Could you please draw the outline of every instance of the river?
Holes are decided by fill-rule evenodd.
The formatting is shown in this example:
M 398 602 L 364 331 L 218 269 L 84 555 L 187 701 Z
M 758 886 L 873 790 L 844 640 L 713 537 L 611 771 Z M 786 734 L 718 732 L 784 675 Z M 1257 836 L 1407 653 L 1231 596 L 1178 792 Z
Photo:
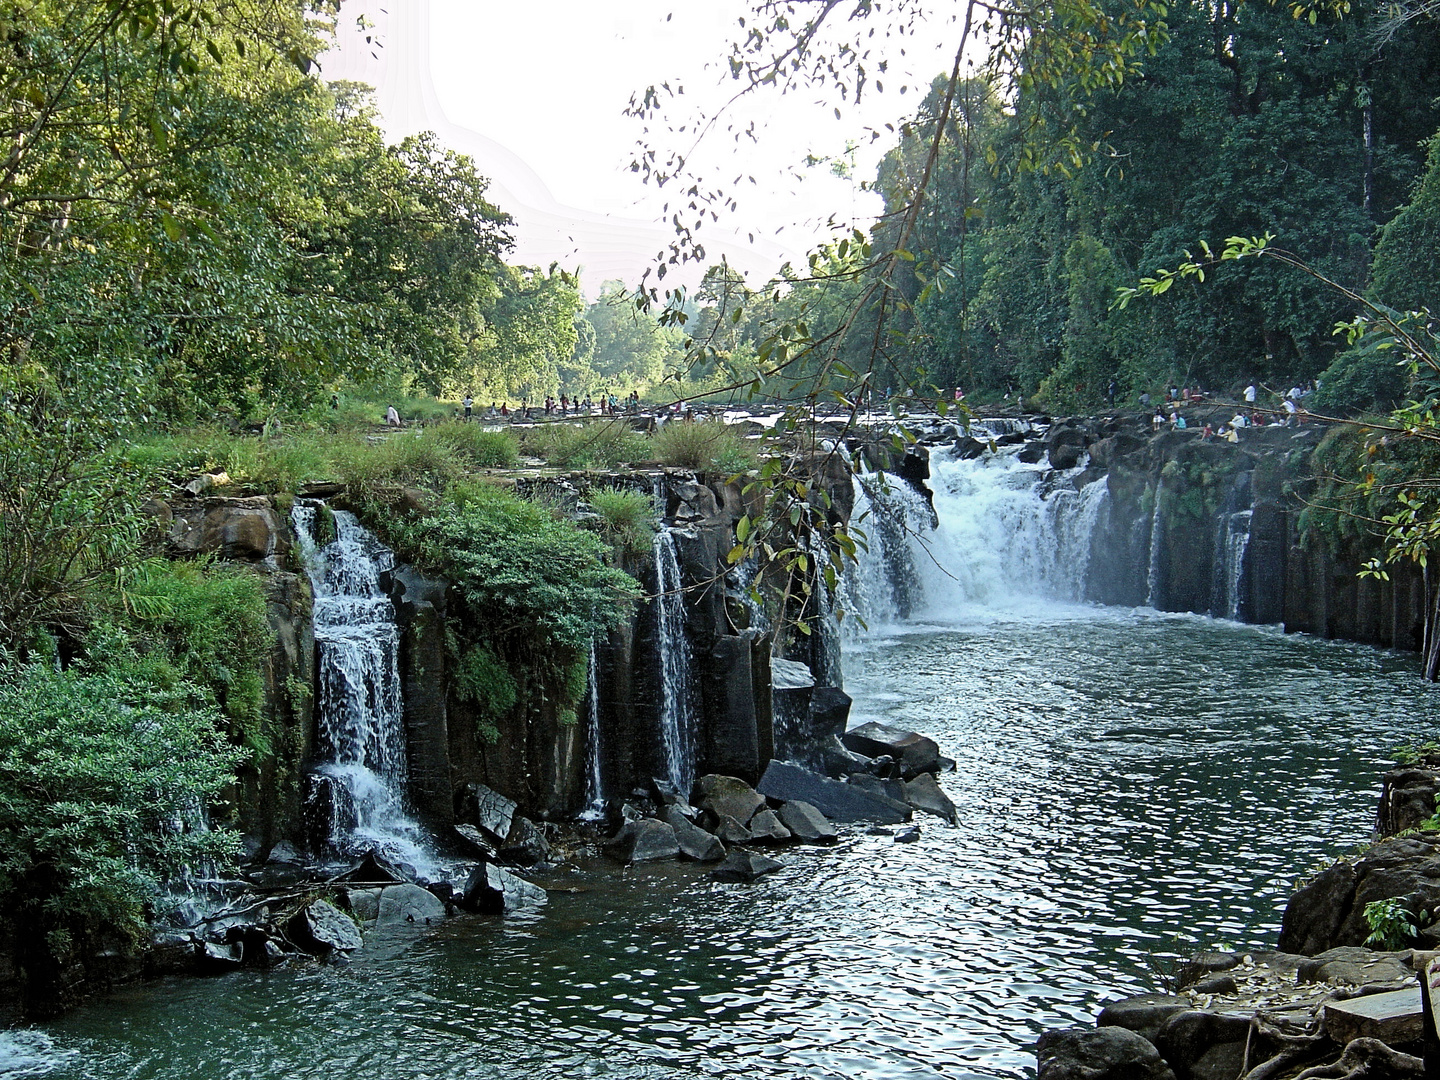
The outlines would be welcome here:
M 0 1074 L 72 1080 L 512 1080 L 546 1078 L 1014 1077 L 1033 1074 L 1033 1041 L 1044 1028 L 1089 1023 L 1106 998 L 1155 988 L 1177 958 L 1209 944 L 1273 946 L 1284 901 L 1297 876 L 1367 840 L 1381 771 L 1398 743 L 1436 734 L 1440 697 L 1417 680 L 1415 658 L 1205 618 L 1032 599 L 1016 586 L 1004 604 L 994 594 L 1009 572 L 1000 558 L 981 584 L 955 585 L 941 563 L 915 570 L 926 590 L 909 617 L 851 637 L 844 658 L 855 723 L 878 718 L 930 733 L 959 764 L 941 780 L 960 810 L 958 828 L 924 817 L 916 844 L 852 828 L 836 848 L 785 849 L 785 869 L 751 886 L 713 884 L 697 866 L 575 867 L 540 915 L 504 920 L 465 916 L 406 941 L 373 942 L 346 967 L 314 966 L 136 986 L 87 1005 L 44 1029 L 0 1035 Z M 940 520 L 977 509 L 940 490 Z

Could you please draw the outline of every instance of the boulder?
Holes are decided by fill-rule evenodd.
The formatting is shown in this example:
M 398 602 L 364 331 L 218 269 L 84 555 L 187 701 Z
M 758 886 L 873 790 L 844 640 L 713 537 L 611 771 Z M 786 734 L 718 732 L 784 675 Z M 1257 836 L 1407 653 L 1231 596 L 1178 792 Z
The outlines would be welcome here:
M 670 780 L 654 778 L 652 782 L 656 795 L 656 801 L 658 806 L 665 807 L 680 805 L 689 806 L 686 798 Z
M 1206 978 L 1214 973 L 1228 971 L 1241 964 L 1242 954 L 1219 951 L 1207 951 L 1196 954 L 1181 967 L 1176 976 L 1176 989 L 1183 989 Z
M 476 783 L 468 786 L 468 791 L 475 801 L 476 823 L 485 835 L 497 845 L 504 845 L 509 838 L 517 806 L 515 802 L 484 785 Z
M 934 774 L 926 772 L 919 775 L 913 780 L 904 782 L 905 800 L 911 807 L 941 818 L 954 825 L 958 822 L 956 807 L 940 787 Z
M 767 808 L 760 811 L 752 817 L 749 827 L 754 843 L 781 843 L 791 839 L 792 835 L 774 811 Z
M 195 965 L 199 946 L 194 936 L 189 931 L 163 931 L 155 935 L 150 949 L 145 956 L 146 975 L 153 976 L 176 974 L 191 971 Z
M 1339 946 L 1362 946 L 1371 931 L 1363 916 L 1367 903 L 1390 898 L 1401 898 L 1412 913 L 1440 911 L 1440 833 L 1423 833 L 1416 835 L 1389 839 L 1377 844 L 1354 863 L 1342 860 L 1320 873 L 1290 898 L 1283 916 L 1279 947 L 1282 951 L 1313 956 Z
M 545 890 L 493 863 L 485 862 L 476 867 L 468 880 L 464 894 L 464 901 L 467 907 L 484 913 L 507 914 L 544 904 L 547 900 Z
M 542 830 L 527 818 L 517 815 L 513 819 L 511 830 L 506 843 L 500 852 L 500 858 L 510 864 L 525 867 L 531 867 L 551 861 L 552 848 Z
M 448 914 L 444 902 L 425 889 L 413 884 L 399 884 L 380 888 L 351 890 L 349 894 L 351 913 L 370 929 L 390 929 L 430 925 L 444 920 Z
M 921 831 L 918 826 L 913 825 L 899 830 L 894 833 L 894 843 L 913 843 L 918 841 L 921 836 Z
M 812 805 L 803 801 L 791 801 L 783 804 L 778 812 L 780 822 L 794 838 L 806 843 L 829 844 L 838 841 L 838 833 L 832 824 Z
M 714 835 L 723 842 L 733 844 L 740 844 L 750 842 L 754 836 L 749 829 L 728 815 L 720 818 L 713 831 Z
M 765 804 L 764 797 L 748 784 L 738 778 L 716 774 L 710 774 L 700 778 L 697 785 L 702 795 L 697 805 L 703 810 L 708 810 L 720 819 L 728 816 L 742 825 L 747 824 L 756 811 Z
M 1375 1038 L 1391 1046 L 1402 1046 L 1420 1041 L 1425 1037 L 1420 986 L 1412 985 L 1390 993 L 1372 994 L 1344 1001 L 1328 1001 L 1322 1010 L 1324 1029 L 1331 1040 L 1342 1046 L 1357 1038 Z
M 1033 441 L 1025 444 L 1017 455 L 1017 460 L 1025 464 L 1037 464 L 1045 458 L 1046 452 L 1043 442 Z
M 842 740 L 847 748 L 855 752 L 873 758 L 887 754 L 900 764 L 902 776 L 908 781 L 923 772 L 938 772 L 940 765 L 939 747 L 933 740 L 917 733 L 872 722 L 846 732 Z
M 340 880 L 350 882 L 373 883 L 398 883 L 416 879 L 412 867 L 392 862 L 373 850 L 365 855 L 353 868 L 341 876 Z
M 1334 948 L 1299 962 L 1296 969 L 1296 983 L 1326 982 L 1339 985 L 1364 986 L 1414 981 L 1413 966 L 1401 961 L 1400 956 L 1394 953 L 1375 952 L 1363 947 L 1348 946 Z
M 361 934 L 353 919 L 325 900 L 315 900 L 303 907 L 290 921 L 287 927 L 290 939 L 303 949 L 321 955 L 336 951 L 346 951 L 359 948 L 362 943 Z
M 1251 1029 L 1250 1016 L 1218 1013 L 1192 1009 L 1175 1013 L 1163 1021 L 1154 1044 L 1180 1080 L 1235 1080 L 1241 1073 Z M 1257 1046 L 1252 1049 L 1252 1058 L 1258 1062 L 1270 1056 Z
M 473 858 L 486 859 L 493 859 L 497 853 L 494 846 L 480 831 L 476 826 L 466 823 L 454 826 L 454 833 L 459 840 L 462 848 Z
M 1101 1027 L 1120 1027 L 1136 1033 L 1152 1043 L 1156 1040 L 1159 1030 L 1170 1016 L 1190 1009 L 1193 1003 L 1187 998 L 1164 994 L 1147 993 L 1126 998 L 1104 1005 L 1096 1022 Z
M 891 824 L 909 820 L 913 814 L 909 806 L 851 784 L 829 779 L 795 765 L 771 760 L 758 786 L 759 793 L 783 801 L 803 801 L 809 803 L 832 821 L 841 822 L 868 821 Z
M 905 782 L 897 778 L 885 779 L 870 773 L 857 772 L 849 774 L 848 782 L 863 789 L 901 803 L 907 803 Z M 875 761 L 889 760 L 886 758 Z
M 750 852 L 732 851 L 723 862 L 710 873 L 710 877 L 716 881 L 730 883 L 752 883 L 762 876 L 782 868 L 783 864 L 775 860 Z
M 237 969 L 243 965 L 244 949 L 241 943 L 222 944 L 207 942 L 199 945 L 198 958 L 200 971 L 210 973 L 222 973 Z
M 1175 1080 L 1175 1075 L 1151 1043 L 1131 1030 L 1113 1027 L 1083 1028 L 1048 1031 L 1042 1034 L 1037 1045 L 1037 1080 Z
M 688 819 L 681 808 L 677 806 L 670 806 L 665 810 L 666 821 L 672 828 L 681 857 L 703 862 L 719 861 L 726 857 L 726 848 L 719 838 L 701 829 Z
M 680 850 L 674 830 L 670 824 L 653 818 L 645 818 L 638 821 L 627 821 L 610 842 L 618 858 L 629 864 L 673 858 L 679 854 Z
M 1070 444 L 1065 444 L 1050 447 L 1047 453 L 1049 464 L 1053 469 L 1062 470 L 1067 470 L 1077 466 L 1084 451 L 1083 447 Z

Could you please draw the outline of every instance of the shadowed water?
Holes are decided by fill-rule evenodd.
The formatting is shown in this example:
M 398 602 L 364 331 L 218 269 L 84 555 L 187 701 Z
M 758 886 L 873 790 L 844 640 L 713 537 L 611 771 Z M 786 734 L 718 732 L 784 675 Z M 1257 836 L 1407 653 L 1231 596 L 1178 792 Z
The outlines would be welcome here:
M 133 988 L 47 1027 L 50 1077 L 95 1080 L 414 1080 L 438 1078 L 907 1077 L 1019 1076 L 1034 1068 L 1030 1046 L 1042 1028 L 1090 1022 L 1103 999 L 1154 986 L 1153 967 L 1205 943 L 1273 944 L 1284 896 L 1297 873 L 1366 839 L 1385 753 L 1404 738 L 1436 732 L 1436 691 L 1416 681 L 1412 659 L 1216 621 L 1142 611 L 1044 607 L 872 634 L 846 651 L 856 722 L 879 717 L 934 733 L 959 767 L 942 781 L 960 808 L 959 828 L 924 818 L 922 840 L 907 846 L 854 829 L 837 849 L 786 849 L 785 870 L 753 886 L 715 885 L 693 866 L 574 873 L 562 881 L 590 891 L 554 894 L 544 913 L 523 922 L 460 918 L 406 946 L 377 944 L 344 968 L 310 967 Z

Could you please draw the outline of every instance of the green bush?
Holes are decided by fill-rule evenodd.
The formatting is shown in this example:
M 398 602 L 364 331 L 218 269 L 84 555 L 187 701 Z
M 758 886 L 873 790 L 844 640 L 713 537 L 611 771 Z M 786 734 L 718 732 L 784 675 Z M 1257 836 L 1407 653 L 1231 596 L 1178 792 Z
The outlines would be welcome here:
M 198 829 L 198 810 L 228 785 L 242 752 L 228 746 L 217 728 L 218 716 L 186 684 L 161 685 L 132 669 L 57 672 L 49 662 L 29 665 L 0 685 L 0 836 L 0 904 L 24 923 L 50 927 L 54 946 L 76 934 L 114 930 L 139 932 L 145 905 L 162 881 L 203 860 L 234 856 L 238 845 L 232 833 Z
M 455 692 L 458 699 L 475 704 L 480 721 L 479 730 L 483 741 L 494 743 L 498 738 L 497 722 L 504 718 L 517 703 L 518 689 L 513 678 L 503 662 L 485 645 L 472 645 L 464 650 L 456 666 L 455 675 Z
M 604 534 L 611 543 L 627 551 L 638 553 L 648 550 L 655 528 L 655 509 L 652 499 L 646 494 L 633 490 L 604 487 L 591 492 L 587 501 L 604 522 Z
M 652 439 L 656 458 L 665 464 L 703 471 L 713 470 L 733 474 L 755 467 L 757 455 L 754 443 L 743 438 L 735 428 L 720 421 L 694 422 L 690 423 L 671 421 L 663 426 Z
M 525 452 L 557 466 L 568 468 L 614 468 L 625 464 L 650 460 L 653 453 L 649 439 L 634 432 L 624 420 L 611 420 L 578 425 L 566 423 L 547 423 L 523 434 L 523 447 Z

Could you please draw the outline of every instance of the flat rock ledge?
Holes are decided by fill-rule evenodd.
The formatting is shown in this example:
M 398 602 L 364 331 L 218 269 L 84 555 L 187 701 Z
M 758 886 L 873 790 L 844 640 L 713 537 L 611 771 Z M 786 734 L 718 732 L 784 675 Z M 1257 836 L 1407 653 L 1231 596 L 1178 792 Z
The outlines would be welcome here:
M 1046 1032 L 1037 1043 L 1038 1080 L 1281 1080 L 1298 1077 L 1349 1080 L 1419 1079 L 1423 1074 L 1420 994 L 1411 951 L 1390 953 L 1340 946 L 1312 957 L 1282 952 L 1210 952 L 1198 954 L 1177 972 L 1175 992 L 1136 995 L 1108 1003 L 1098 1016 L 1096 1028 Z

